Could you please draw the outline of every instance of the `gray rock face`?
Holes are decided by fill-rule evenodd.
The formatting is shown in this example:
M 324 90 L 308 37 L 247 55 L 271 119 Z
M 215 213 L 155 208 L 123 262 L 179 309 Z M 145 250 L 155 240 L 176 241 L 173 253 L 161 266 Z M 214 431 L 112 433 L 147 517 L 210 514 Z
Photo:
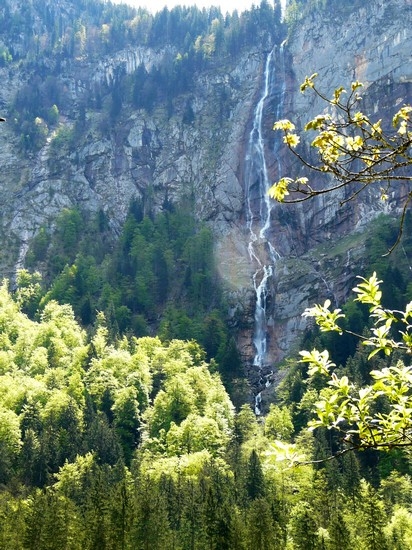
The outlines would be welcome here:
M 239 346 L 246 362 L 250 363 L 254 353 L 252 340 L 255 295 L 252 283 L 253 268 L 248 255 L 249 236 L 245 226 L 244 157 L 254 109 L 261 93 L 264 64 L 268 52 L 250 51 L 235 61 L 225 59 L 213 68 L 198 74 L 194 91 L 176 99 L 172 116 L 159 106 L 150 115 L 144 110 L 123 111 L 111 126 L 102 112 L 87 110 L 85 123 L 87 130 L 72 149 L 53 149 L 53 132 L 40 152 L 28 156 L 19 152 L 16 135 L 5 124 L 0 135 L 0 145 L 2 169 L 0 173 L 0 237 L 4 244 L 0 253 L 0 271 L 7 276 L 23 263 L 28 244 L 42 225 L 51 227 L 62 208 L 78 205 L 91 211 L 104 210 L 116 232 L 120 230 L 132 198 L 141 197 L 152 202 L 154 208 L 160 211 L 165 200 L 176 201 L 188 194 L 196 195 L 196 215 L 209 223 L 215 232 L 217 265 L 228 296 L 230 321 L 239 329 Z M 394 101 L 397 105 L 411 101 L 412 63 L 412 0 L 377 0 L 348 15 L 316 12 L 299 22 L 289 38 L 282 58 L 276 62 L 285 64 L 285 116 L 293 118 L 299 127 L 321 110 L 320 104 L 310 96 L 300 94 L 299 85 L 309 73 L 318 72 L 322 89 L 328 91 L 357 79 L 363 81 L 368 89 L 367 106 L 376 115 Z M 285 355 L 297 339 L 304 325 L 301 315 L 304 308 L 331 295 L 338 302 L 346 297 L 362 255 L 362 231 L 381 209 L 372 196 L 366 196 L 353 208 L 341 209 L 338 197 L 329 197 L 300 207 L 276 206 L 272 212 L 269 238 L 280 256 L 271 281 L 268 308 L 268 370 Z M 148 69 L 176 55 L 171 49 L 130 48 L 92 64 L 80 59 L 71 67 L 65 67 L 60 78 L 70 98 L 67 112 L 61 114 L 57 131 L 74 129 L 80 106 L 96 83 L 111 84 L 119 68 L 131 75 L 141 63 Z M 273 151 L 274 134 L 272 127 L 277 115 L 277 107 L 270 99 L 264 108 L 266 152 L 271 181 L 279 176 L 278 154 Z M 23 82 L 17 67 L 0 68 L 1 83 L 0 102 L 9 103 Z M 184 113 L 189 105 L 193 115 L 191 120 L 184 120 Z M 286 168 L 298 173 L 299 168 L 285 162 Z
M 0 229 L 9 242 L 7 255 L 0 260 L 4 272 L 9 272 L 41 225 L 51 226 L 62 208 L 76 205 L 94 211 L 100 208 L 106 212 L 114 228 L 120 230 L 132 198 L 152 194 L 155 209 L 160 209 L 165 200 L 175 201 L 196 189 L 198 216 L 204 219 L 213 220 L 220 234 L 227 219 L 237 219 L 241 217 L 243 202 L 241 185 L 236 175 L 242 153 L 243 134 L 259 81 L 263 52 L 249 52 L 237 62 L 199 75 L 194 92 L 187 96 L 178 98 L 172 118 L 160 107 L 149 116 L 143 109 L 122 114 L 113 126 L 108 124 L 103 113 L 88 110 L 86 115 L 87 135 L 76 143 L 74 148 L 52 151 L 53 134 L 48 135 L 48 142 L 38 153 L 27 156 L 19 152 L 16 135 L 6 126 L 0 137 L 2 148 L 2 169 L 0 183 L 3 211 Z M 107 58 L 93 65 L 80 62 L 62 78 L 71 98 L 71 111 L 68 116 L 60 116 L 59 127 L 54 133 L 73 129 L 77 106 L 92 87 L 94 82 L 110 82 L 119 66 L 132 73 L 141 62 L 148 69 L 171 55 L 169 50 L 157 52 L 139 48 L 120 52 L 114 58 Z M 9 77 L 11 72 L 0 68 L 0 75 L 5 83 L 2 100 L 7 104 L 22 83 Z M 184 110 L 189 103 L 193 113 L 193 120 L 185 123 L 183 119 Z M 223 90 L 227 99 L 221 99 Z
M 299 23 L 287 41 L 287 49 L 291 57 L 288 87 L 289 101 L 285 118 L 291 118 L 299 130 L 325 107 L 311 92 L 300 94 L 299 87 L 306 77 L 317 71 L 318 86 L 329 96 L 339 86 L 350 87 L 351 82 L 358 80 L 364 83 L 365 90 L 362 108 L 372 117 L 379 119 L 395 107 L 412 101 L 412 1 L 396 0 L 392 2 L 375 1 L 344 17 L 343 13 L 329 14 L 314 13 Z M 273 318 L 273 330 L 270 335 L 272 359 L 275 363 L 292 346 L 303 326 L 300 314 L 304 308 L 327 298 L 333 298 L 338 304 L 347 297 L 357 271 L 362 266 L 363 237 L 369 223 L 381 212 L 397 213 L 399 192 L 394 194 L 392 203 L 383 203 L 371 193 L 366 194 L 354 203 L 343 208 L 339 205 L 345 195 L 324 196 L 318 200 L 299 205 L 279 206 L 274 212 L 271 239 L 274 246 L 281 253 L 282 259 L 278 260 L 269 315 Z M 285 172 L 314 178 L 286 160 Z M 279 175 L 276 169 L 272 172 L 274 181 Z
M 300 85 L 307 75 L 317 72 L 319 86 L 329 96 L 337 86 L 349 86 L 355 80 L 363 81 L 366 90 L 362 107 L 371 117 L 380 118 L 391 112 L 394 106 L 412 102 L 412 43 L 412 1 L 398 0 L 392 2 L 373 2 L 345 17 L 342 13 L 333 14 L 315 13 L 299 22 L 287 41 L 285 58 L 286 102 L 281 118 L 291 118 L 299 130 L 325 107 L 312 93 L 300 94 Z M 270 372 L 272 368 L 297 342 L 305 324 L 301 314 L 305 308 L 330 297 L 338 305 L 348 297 L 357 273 L 361 270 L 366 231 L 369 223 L 381 212 L 397 213 L 398 203 L 396 193 L 390 203 L 383 203 L 372 193 L 366 193 L 354 203 L 342 207 L 341 202 L 345 197 L 343 191 L 332 196 L 322 196 L 318 200 L 295 205 L 277 205 L 273 208 L 268 238 L 281 257 L 276 263 L 274 277 L 270 280 L 267 312 L 268 352 L 263 374 Z M 222 270 L 226 267 L 224 278 L 234 287 L 241 287 L 234 294 L 237 307 L 249 321 L 240 332 L 239 345 L 249 365 L 254 357 L 253 339 L 253 311 L 248 300 L 253 300 L 253 292 L 246 293 L 244 286 L 251 277 L 245 242 L 245 233 L 239 230 L 239 225 L 229 220 L 224 237 L 218 241 Z M 284 156 L 280 170 L 272 149 L 273 140 L 270 123 L 266 131 L 266 153 L 272 181 L 283 175 L 304 175 L 314 178 Z M 275 106 L 266 105 L 267 113 L 276 112 Z

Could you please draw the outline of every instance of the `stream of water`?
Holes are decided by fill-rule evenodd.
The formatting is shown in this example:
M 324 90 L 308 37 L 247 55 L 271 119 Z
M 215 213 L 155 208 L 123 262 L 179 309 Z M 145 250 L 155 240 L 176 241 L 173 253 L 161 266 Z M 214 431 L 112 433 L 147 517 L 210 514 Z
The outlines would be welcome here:
M 282 113 L 285 91 L 284 64 L 283 59 L 283 45 L 274 47 L 267 57 L 265 65 L 263 90 L 254 112 L 252 128 L 249 135 L 245 166 L 246 219 L 249 236 L 248 249 L 250 260 L 255 269 L 253 276 L 253 285 L 256 296 L 254 320 L 254 328 L 253 343 L 255 351 L 253 365 L 257 370 L 261 379 L 261 386 L 267 386 L 268 382 L 262 378 L 262 367 L 267 365 L 268 333 L 267 305 L 270 294 L 270 283 L 273 278 L 276 261 L 280 256 L 268 239 L 267 235 L 271 222 L 271 212 L 274 206 L 273 200 L 269 198 L 268 191 L 272 183 L 269 178 L 263 131 L 264 115 L 264 107 L 269 100 L 276 100 L 276 119 L 280 118 Z M 255 397 L 255 415 L 261 415 L 261 391 Z M 274 97 L 274 83 L 278 84 L 277 89 L 281 91 Z M 276 53 L 281 60 L 276 62 Z M 278 146 L 275 142 L 275 154 Z M 276 154 L 277 162 L 281 162 Z

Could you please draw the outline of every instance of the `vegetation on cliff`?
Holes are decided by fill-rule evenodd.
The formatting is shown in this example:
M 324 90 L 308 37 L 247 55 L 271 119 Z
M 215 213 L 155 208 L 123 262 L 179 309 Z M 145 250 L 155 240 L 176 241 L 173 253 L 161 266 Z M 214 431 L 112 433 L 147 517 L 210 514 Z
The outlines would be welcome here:
M 125 5 L 119 6 L 98 0 L 69 2 L 62 0 L 58 2 L 32 2 L 17 10 L 8 1 L 3 8 L 0 29 L 3 45 L 0 55 L 3 66 L 15 67 L 17 63 L 26 71 L 27 81 L 18 90 L 9 116 L 20 139 L 21 148 L 26 151 L 37 151 L 44 145 L 48 136 L 52 135 L 61 114 L 67 116 L 73 115 L 73 108 L 78 111 L 75 131 L 82 133 L 85 129 L 87 109 L 103 109 L 111 120 L 116 119 L 124 105 L 128 105 L 151 112 L 155 104 L 166 103 L 170 117 L 173 111 L 173 102 L 178 95 L 192 90 L 196 72 L 212 65 L 217 58 L 237 57 L 247 48 L 280 38 L 284 31 L 281 23 L 280 4 L 276 3 L 274 7 L 265 0 L 260 5 L 242 13 L 222 14 L 219 8 L 177 7 L 170 10 L 166 8 L 153 15 L 143 8 L 133 9 Z M 74 68 L 80 68 L 125 49 L 144 47 L 165 52 L 160 61 L 147 66 L 143 63 L 131 74 L 127 74 L 124 66 L 118 66 L 109 81 L 97 82 L 84 95 L 81 105 L 74 105 L 63 75 Z

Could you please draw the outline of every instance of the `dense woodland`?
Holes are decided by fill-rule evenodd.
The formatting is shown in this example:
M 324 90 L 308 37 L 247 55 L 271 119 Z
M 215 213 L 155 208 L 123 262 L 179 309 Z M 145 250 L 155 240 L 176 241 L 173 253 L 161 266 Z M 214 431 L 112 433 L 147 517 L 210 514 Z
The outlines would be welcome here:
M 307 376 L 307 369 L 293 353 L 281 366 L 282 378 L 266 416 L 256 417 L 251 406 L 251 394 L 235 342 L 236 323 L 229 324 L 213 255 L 213 237 L 209 228 L 194 219 L 192 197 L 188 196 L 180 205 L 165 204 L 161 212 L 154 212 L 149 201 L 133 201 L 123 228 L 117 235 L 103 211 L 94 216 L 77 208 L 63 210 L 54 227 L 41 227 L 27 252 L 25 269 L 0 287 L 0 550 L 124 550 L 128 549 L 223 550 L 406 550 L 412 548 L 412 461 L 407 450 L 351 452 L 328 461 L 343 444 L 332 430 L 306 430 L 325 380 Z M 73 109 L 57 75 L 68 65 L 85 58 L 94 59 L 130 44 L 174 48 L 173 62 L 148 72 L 141 66 L 134 75 L 119 74 L 110 87 L 91 90 L 84 105 L 79 105 L 74 131 L 57 133 L 51 145 L 57 148 L 74 143 L 85 130 L 85 108 L 102 109 L 113 122 L 124 104 L 149 111 L 158 100 L 173 110 L 173 98 L 190 87 L 196 68 L 213 63 L 215 56 L 237 56 L 243 47 L 262 44 L 269 37 L 281 41 L 286 32 L 277 2 L 274 8 L 265 1 L 245 13 L 222 14 L 219 9 L 175 8 L 152 15 L 146 11 L 89 0 L 44 2 L 32 0 L 13 10 L 8 2 L 0 8 L 0 58 L 3 67 L 18 61 L 29 76 L 27 84 L 18 92 L 11 107 L 11 117 L 23 151 L 30 155 L 42 145 L 61 114 Z M 412 220 L 406 216 L 403 240 L 388 259 L 381 256 L 396 239 L 398 224 L 385 217 L 372 225 L 362 275 L 378 272 L 386 307 L 403 308 L 412 298 L 410 266 Z M 324 334 L 314 327 L 304 335 L 301 348 L 328 348 L 339 369 L 361 385 L 369 382 L 369 371 L 408 359 L 400 354 L 367 358 L 368 353 L 352 335 Z M 344 306 L 347 326 L 356 333 L 368 332 L 369 315 L 363 305 L 350 300 Z M 286 19 L 291 26 L 307 9 L 326 10 L 334 1 L 291 2 Z
M 106 314 L 98 313 L 86 330 L 80 325 L 81 307 L 76 317 L 69 303 L 59 304 L 55 298 L 60 284 L 64 298 L 77 309 L 75 276 L 63 287 L 70 271 L 76 275 L 76 262 L 66 266 L 48 291 L 38 274 L 21 271 L 12 292 L 5 281 L 0 293 L 1 352 L 0 356 L 1 450 L 0 548 L 78 548 L 209 548 L 222 549 L 410 548 L 412 537 L 410 458 L 404 451 L 350 453 L 330 461 L 310 464 L 306 461 L 327 459 L 341 444 L 330 430 L 307 431 L 306 424 L 323 383 L 320 378 L 307 379 L 306 368 L 294 358 L 285 363 L 285 377 L 277 389 L 277 398 L 264 419 L 256 417 L 248 403 L 234 406 L 218 372 L 220 365 L 195 340 L 179 339 L 165 330 L 158 336 L 134 336 L 131 328 L 122 331 Z M 410 299 L 411 288 L 401 275 L 410 245 L 407 239 L 389 264 L 378 256 L 398 227 L 380 219 L 370 243 L 370 264 L 385 274 L 388 301 Z M 362 385 L 367 381 L 371 365 L 366 351 L 352 341 L 321 342 L 334 350 L 336 362 Z M 345 307 L 350 325 L 363 329 L 368 317 L 362 307 L 350 301 Z M 313 330 L 304 343 L 307 348 L 328 337 Z M 91 274 L 81 279 L 85 290 L 97 287 Z M 373 367 L 388 365 L 388 359 L 374 357 Z M 300 465 L 292 465 L 287 455 L 297 453 Z M 118 249 L 113 247 L 113 261 L 119 262 Z M 175 329 L 185 330 L 184 320 Z M 94 291 L 96 303 L 102 298 Z

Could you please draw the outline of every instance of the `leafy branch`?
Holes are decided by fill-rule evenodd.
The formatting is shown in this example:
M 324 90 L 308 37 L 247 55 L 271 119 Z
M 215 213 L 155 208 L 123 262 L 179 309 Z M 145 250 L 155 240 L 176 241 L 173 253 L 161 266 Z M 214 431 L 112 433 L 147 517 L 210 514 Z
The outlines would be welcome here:
M 328 378 L 327 387 L 321 391 L 319 400 L 315 405 L 316 418 L 309 423 L 310 430 L 320 427 L 337 430 L 341 434 L 344 447 L 343 451 L 370 448 L 387 450 L 396 447 L 412 446 L 412 366 L 405 366 L 400 360 L 396 365 L 370 372 L 373 382 L 369 385 L 359 388 L 345 376 L 339 377 L 334 371 L 335 365 L 329 358 L 329 352 L 315 350 L 309 351 L 301 351 L 301 362 L 309 364 L 309 376 L 319 374 Z M 381 351 L 388 356 L 395 350 L 401 350 L 408 354 L 412 353 L 412 336 L 411 332 L 412 302 L 409 303 L 403 311 L 386 309 L 382 305 L 382 293 L 375 272 L 369 279 L 360 278 L 361 282 L 353 289 L 357 296 L 355 300 L 368 305 L 372 323 L 371 336 L 357 335 L 364 345 L 372 348 L 369 359 Z M 330 310 L 330 303 L 328 300 L 323 306 L 319 305 L 306 309 L 303 315 L 307 317 L 313 317 L 322 331 L 355 334 L 340 327 L 337 320 L 346 317 L 338 309 Z M 378 401 L 387 403 L 384 411 L 379 413 Z
M 316 151 L 316 159 L 313 163 L 297 149 L 302 138 L 295 132 L 295 125 L 286 119 L 275 122 L 274 130 L 283 132 L 283 141 L 289 149 L 302 164 L 311 171 L 331 176 L 315 187 L 307 177 L 292 178 L 284 176 L 270 188 L 269 193 L 271 197 L 280 202 L 297 203 L 344 188 L 349 188 L 349 195 L 341 204 L 351 201 L 369 186 L 379 186 L 380 200 L 388 201 L 391 183 L 408 183 L 412 181 L 412 177 L 404 170 L 412 164 L 412 106 L 404 105 L 393 115 L 391 131 L 383 129 L 382 119 L 373 121 L 359 109 L 362 98 L 359 92 L 364 85 L 357 81 L 352 83 L 349 93 L 342 86 L 336 89 L 330 99 L 315 86 L 316 73 L 306 78 L 301 87 L 302 94 L 310 88 L 326 105 L 326 112 L 318 115 L 305 125 L 304 132 L 315 132 L 310 144 Z M 412 194 L 411 190 L 404 200 L 403 219 Z

